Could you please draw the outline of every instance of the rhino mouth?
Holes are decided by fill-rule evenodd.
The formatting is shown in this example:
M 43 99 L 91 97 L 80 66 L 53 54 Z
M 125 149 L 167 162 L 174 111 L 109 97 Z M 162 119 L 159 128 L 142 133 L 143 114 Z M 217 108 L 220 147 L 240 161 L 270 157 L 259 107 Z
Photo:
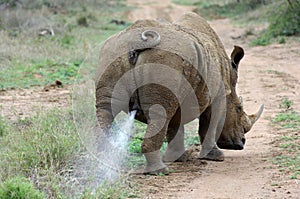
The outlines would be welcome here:
M 230 141 L 218 141 L 217 143 L 218 147 L 222 149 L 233 150 L 242 150 L 244 149 L 244 145 L 246 141 L 246 140 L 247 139 L 243 138 L 239 141 L 234 141 L 236 142 Z

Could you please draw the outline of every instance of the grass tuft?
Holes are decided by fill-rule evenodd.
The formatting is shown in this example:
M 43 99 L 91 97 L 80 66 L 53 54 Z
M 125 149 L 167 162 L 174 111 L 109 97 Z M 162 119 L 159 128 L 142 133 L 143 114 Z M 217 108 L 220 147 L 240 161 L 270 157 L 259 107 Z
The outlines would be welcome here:
M 8 180 L 15 176 L 20 175 L 30 178 L 39 185 L 39 189 L 49 192 L 47 195 L 53 195 L 57 198 L 61 193 L 60 187 L 65 187 L 59 183 L 64 182 L 58 173 L 67 168 L 69 163 L 80 148 L 79 147 L 78 137 L 76 133 L 75 125 L 71 116 L 68 112 L 64 112 L 55 109 L 44 114 L 40 114 L 24 120 L 21 120 L 11 125 L 10 129 L 0 140 L 0 169 L 0 180 Z
M 27 179 L 23 177 L 18 177 L 18 176 L 6 180 L 0 184 L 0 198 L 7 199 L 25 199 L 29 198 L 36 199 L 44 199 L 45 197 L 44 193 L 40 192 L 37 188 L 35 188 L 32 182 L 31 182 Z

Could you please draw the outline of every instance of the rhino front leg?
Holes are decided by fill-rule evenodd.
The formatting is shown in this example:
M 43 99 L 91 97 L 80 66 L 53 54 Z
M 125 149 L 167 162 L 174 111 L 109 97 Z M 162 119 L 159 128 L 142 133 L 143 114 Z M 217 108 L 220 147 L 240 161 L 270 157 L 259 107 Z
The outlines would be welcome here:
M 163 161 L 166 162 L 172 162 L 176 161 L 185 162 L 187 159 L 186 152 L 185 154 L 184 139 L 184 126 L 182 125 L 181 124 L 179 128 L 175 128 L 169 127 L 168 130 L 167 134 L 168 146 L 166 151 L 163 156 Z
M 202 146 L 200 154 L 200 159 L 204 159 L 218 161 L 222 161 L 224 160 L 224 156 L 223 152 L 219 149 L 216 143 L 221 133 L 225 119 L 226 115 L 226 100 L 225 96 L 221 93 L 213 102 L 213 104 L 208 108 L 207 112 L 205 111 L 203 116 L 205 116 L 205 114 L 208 114 L 206 119 L 204 118 L 205 122 L 201 121 L 201 116 L 200 119 L 199 125 L 205 125 L 201 127 L 199 127 L 199 133 L 202 145 Z
M 200 139 L 202 145 L 207 133 L 209 125 L 210 125 L 211 112 L 211 108 L 209 107 L 203 112 L 199 118 L 199 127 L 198 131 Z M 210 152 L 204 157 L 202 159 L 210 160 L 215 161 L 223 161 L 224 159 L 224 155 L 222 151 L 216 146 L 214 146 Z

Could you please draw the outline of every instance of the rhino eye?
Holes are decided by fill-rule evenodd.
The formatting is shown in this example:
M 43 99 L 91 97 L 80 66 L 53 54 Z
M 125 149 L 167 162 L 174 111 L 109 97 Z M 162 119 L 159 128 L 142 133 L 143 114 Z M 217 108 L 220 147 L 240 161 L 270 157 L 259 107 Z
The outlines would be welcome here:
M 242 106 L 237 106 L 237 112 L 240 113 L 242 112 Z

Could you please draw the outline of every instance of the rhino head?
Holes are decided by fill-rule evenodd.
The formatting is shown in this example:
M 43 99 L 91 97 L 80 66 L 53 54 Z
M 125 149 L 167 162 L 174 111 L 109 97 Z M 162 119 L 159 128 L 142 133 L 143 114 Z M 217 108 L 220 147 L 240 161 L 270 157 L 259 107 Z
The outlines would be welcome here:
M 254 114 L 248 115 L 244 112 L 243 107 L 242 97 L 238 97 L 236 90 L 236 86 L 238 77 L 238 68 L 240 60 L 244 57 L 244 52 L 241 47 L 235 46 L 233 51 L 231 54 L 230 80 L 230 85 L 231 93 L 226 96 L 226 116 L 223 128 L 221 133 L 217 141 L 218 147 L 223 149 L 242 150 L 246 141 L 245 134 L 251 129 L 254 124 L 259 118 L 263 111 L 265 105 L 261 105 L 260 109 Z M 210 123 L 211 111 L 212 110 L 208 109 L 200 115 L 199 120 L 199 130 L 198 132 L 202 143 L 207 133 L 207 131 Z
M 246 114 L 243 109 L 243 104 L 242 97 L 238 97 L 236 90 L 236 85 L 238 77 L 238 68 L 240 60 L 244 57 L 244 52 L 242 48 L 234 45 L 234 49 L 231 55 L 231 72 L 230 70 L 231 93 L 226 97 L 227 105 L 226 113 L 226 117 L 222 132 L 217 142 L 218 146 L 223 149 L 242 150 L 246 141 L 245 135 L 252 127 L 254 123 L 258 120 L 264 109 L 264 105 L 262 104 L 259 110 L 255 114 L 249 115 Z

